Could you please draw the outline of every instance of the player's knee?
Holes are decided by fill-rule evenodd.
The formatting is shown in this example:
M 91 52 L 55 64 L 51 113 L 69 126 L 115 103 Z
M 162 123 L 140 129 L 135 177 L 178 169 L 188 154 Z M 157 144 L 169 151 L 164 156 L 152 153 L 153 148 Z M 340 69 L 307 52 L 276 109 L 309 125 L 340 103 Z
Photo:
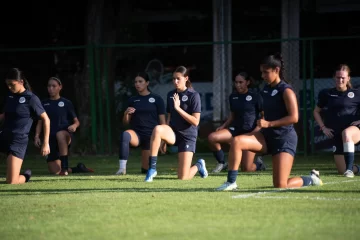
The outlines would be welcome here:
M 212 143 L 217 141 L 217 137 L 215 133 L 210 133 L 212 134 L 208 135 L 208 141 Z
M 161 136 L 164 131 L 164 126 L 162 125 L 158 125 L 153 129 L 153 133 L 151 133 L 155 136 Z
M 344 142 L 347 142 L 352 141 L 352 137 L 353 133 L 352 133 L 351 129 L 346 129 L 342 131 L 342 138 Z

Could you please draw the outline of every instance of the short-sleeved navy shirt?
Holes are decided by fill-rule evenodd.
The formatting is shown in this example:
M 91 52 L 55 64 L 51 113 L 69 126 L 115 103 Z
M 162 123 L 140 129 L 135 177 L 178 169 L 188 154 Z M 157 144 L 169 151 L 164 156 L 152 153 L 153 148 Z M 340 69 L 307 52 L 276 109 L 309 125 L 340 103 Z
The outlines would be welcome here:
M 74 123 L 74 118 L 78 117 L 77 116 L 75 112 L 74 107 L 71 101 L 65 98 L 61 97 L 60 98 L 56 100 L 46 99 L 42 100 L 42 104 L 50 120 L 50 135 L 55 135 L 58 131 L 67 130 L 68 127 Z
M 145 136 L 151 136 L 153 130 L 155 126 L 160 124 L 159 115 L 165 115 L 165 105 L 163 99 L 159 95 L 152 93 L 145 96 L 137 95 L 132 97 L 128 99 L 128 107 L 132 107 L 135 108 L 135 112 L 131 115 L 130 124 L 131 129 L 132 129 L 139 134 Z
M 196 139 L 198 134 L 197 127 L 193 125 L 188 122 L 175 110 L 174 105 L 173 95 L 177 93 L 179 94 L 180 104 L 180 108 L 184 110 L 187 113 L 191 115 L 194 113 L 201 113 L 201 99 L 199 93 L 192 89 L 187 88 L 184 92 L 177 92 L 176 89 L 168 92 L 167 97 L 167 112 L 171 114 L 170 122 L 170 126 L 173 130 L 182 135 L 183 138 L 188 139 Z
M 327 108 L 324 117 L 324 122 L 325 126 L 332 129 L 337 133 L 339 133 L 349 126 L 353 122 L 360 119 L 358 113 L 360 102 L 360 89 L 348 89 L 343 92 L 336 90 L 336 88 L 329 89 L 324 89 L 319 92 L 317 106 L 320 108 Z
M 257 123 L 257 119 L 259 119 L 259 115 L 263 110 L 263 103 L 261 95 L 250 90 L 244 94 L 237 93 L 233 93 L 229 96 L 230 110 L 234 115 L 234 118 L 231 126 L 235 127 L 239 132 L 244 133 L 250 132 L 255 129 Z
M 288 112 L 286 106 L 283 96 L 284 91 L 288 88 L 292 90 L 292 86 L 281 80 L 276 86 L 272 87 L 269 84 L 264 87 L 261 93 L 263 99 L 264 117 L 266 121 L 273 121 L 278 120 L 287 116 Z M 285 126 L 268 128 L 262 129 L 262 132 L 267 135 L 276 138 L 281 138 L 294 129 L 293 124 Z
M 5 102 L 4 111 L 5 115 L 4 123 L 1 129 L 5 132 L 13 134 L 15 136 L 23 137 L 27 137 L 31 128 L 34 118 L 38 118 L 45 111 L 39 99 L 36 95 L 26 89 L 25 91 L 19 94 L 16 94 L 9 92 L 6 98 Z

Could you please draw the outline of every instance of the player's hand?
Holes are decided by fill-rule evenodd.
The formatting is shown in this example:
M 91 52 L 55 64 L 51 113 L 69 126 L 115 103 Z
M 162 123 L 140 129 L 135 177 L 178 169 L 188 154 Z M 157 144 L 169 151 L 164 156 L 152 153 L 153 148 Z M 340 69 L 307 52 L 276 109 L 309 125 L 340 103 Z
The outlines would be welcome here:
M 136 109 L 132 107 L 128 107 L 125 111 L 125 114 L 129 115 L 134 113 Z
M 333 134 L 334 130 L 326 127 L 325 126 L 322 128 L 322 132 L 329 138 L 333 138 L 335 136 Z
M 163 141 L 161 141 L 160 148 L 161 149 L 159 149 L 161 154 L 166 154 L 167 148 L 167 144 Z
M 40 136 L 35 136 L 34 139 L 34 145 L 39 148 L 41 147 L 41 141 L 39 137 Z
M 260 119 L 258 120 L 257 121 L 257 126 L 261 128 L 269 128 L 270 126 L 270 122 L 265 120 L 266 119 Z
M 224 129 L 224 126 L 219 126 L 221 127 L 216 128 L 216 131 L 220 131 L 220 130 Z
M 49 144 L 43 144 L 41 148 L 41 154 L 42 156 L 46 156 L 50 154 L 50 149 Z
M 353 122 L 352 121 L 351 126 L 360 126 L 360 120 L 358 120 Z
M 77 129 L 75 125 L 71 125 L 68 127 L 68 131 L 73 133 L 73 132 L 77 131 L 75 130 Z
M 180 100 L 179 95 L 180 94 L 176 93 L 173 95 L 174 107 L 176 109 L 180 108 Z

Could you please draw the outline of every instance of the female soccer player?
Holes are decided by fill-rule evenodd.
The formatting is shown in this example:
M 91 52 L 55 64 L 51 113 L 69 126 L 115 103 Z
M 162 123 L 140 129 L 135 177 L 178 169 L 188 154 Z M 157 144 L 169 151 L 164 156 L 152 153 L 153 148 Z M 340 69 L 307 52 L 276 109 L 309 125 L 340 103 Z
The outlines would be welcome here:
M 116 174 L 122 175 L 126 174 L 126 166 L 129 155 L 129 146 L 136 147 L 141 146 L 142 151 L 141 154 L 141 173 L 147 173 L 149 164 L 150 148 L 150 139 L 154 127 L 160 124 L 165 124 L 165 105 L 163 100 L 160 96 L 150 92 L 148 88 L 150 81 L 148 74 L 145 72 L 140 72 L 135 78 L 134 84 L 138 94 L 128 99 L 128 106 L 124 113 L 123 120 L 124 125 L 130 125 L 130 129 L 127 130 L 120 134 L 119 153 L 119 169 Z
M 325 135 L 333 140 L 333 149 L 335 164 L 339 173 L 351 178 L 354 177 L 354 173 L 359 173 L 359 166 L 354 164 L 354 154 L 355 146 L 360 140 L 360 132 L 359 128 L 360 124 L 360 118 L 357 112 L 360 105 L 360 89 L 353 89 L 350 80 L 350 69 L 346 64 L 341 64 L 336 68 L 334 76 L 335 80 L 335 88 L 325 89 L 319 92 L 317 105 L 314 110 L 314 117 L 320 127 L 321 130 Z M 320 112 L 325 108 L 329 109 L 324 113 L 325 123 L 323 121 Z
M 41 146 L 41 154 L 44 156 L 48 155 L 50 151 L 49 146 L 49 137 L 50 121 L 38 97 L 31 92 L 31 87 L 21 71 L 16 68 L 12 68 L 6 76 L 6 84 L 10 90 L 5 100 L 5 104 L 4 113 L 0 114 L 0 122 L 4 122 L 0 131 L 0 151 L 7 154 L 7 170 L 6 183 L 11 184 L 21 184 L 29 181 L 31 174 L 31 170 L 26 170 L 22 175 L 20 172 L 27 148 L 28 142 L 28 137 L 33 121 L 33 117 L 40 117 L 44 123 L 44 132 L 43 143 Z
M 293 124 L 298 122 L 298 106 L 296 96 L 290 85 L 283 78 L 284 65 L 280 55 L 270 55 L 261 62 L 260 69 L 262 77 L 267 84 L 262 91 L 264 107 L 264 118 L 257 121 L 257 125 L 263 129 L 260 131 L 238 136 L 234 138 L 231 144 L 228 171 L 227 181 L 216 190 L 222 191 L 233 190 L 237 188 L 236 180 L 240 163 L 242 158 L 242 152 L 245 150 L 263 153 L 268 153 L 272 154 L 273 175 L 273 185 L 277 188 L 291 188 L 312 185 L 323 185 L 319 177 L 319 172 L 315 170 L 311 171 L 310 176 L 306 176 L 289 178 L 296 151 L 297 143 L 297 136 Z
M 148 182 L 152 182 L 157 173 L 156 169 L 157 157 L 160 146 L 165 153 L 166 144 L 178 146 L 178 178 L 182 180 L 192 179 L 197 172 L 205 179 L 208 175 L 204 159 L 199 159 L 195 165 L 191 166 L 192 159 L 196 148 L 196 141 L 198 133 L 197 127 L 200 121 L 201 105 L 201 101 L 199 93 L 194 90 L 189 79 L 189 72 L 187 68 L 183 66 L 178 66 L 173 74 L 173 83 L 176 88 L 167 94 L 167 125 L 159 125 L 155 127 L 152 133 L 151 139 L 149 163 L 149 169 L 145 181 Z M 163 144 L 160 143 L 163 139 Z
M 223 150 L 221 148 L 221 143 L 231 143 L 232 138 L 239 135 L 251 132 L 255 132 L 261 130 L 257 125 L 257 121 L 259 118 L 260 114 L 263 115 L 263 106 L 261 95 L 248 89 L 253 80 L 246 72 L 242 72 L 237 74 L 234 80 L 235 91 L 229 96 L 230 109 L 231 113 L 227 121 L 208 136 L 209 144 L 214 156 L 218 162 L 215 168 L 212 172 L 214 173 L 218 173 L 227 167 L 227 163 L 225 163 Z M 245 151 L 243 153 L 241 164 L 241 171 L 247 172 L 251 172 L 259 170 L 265 170 L 266 167 L 260 156 L 254 163 L 255 152 Z
M 50 148 L 50 153 L 47 157 L 48 171 L 53 174 L 64 175 L 68 175 L 68 173 L 93 172 L 93 170 L 86 168 L 84 164 L 78 163 L 77 167 L 71 168 L 68 167 L 68 155 L 73 133 L 74 133 L 80 124 L 75 112 L 72 102 L 69 100 L 60 96 L 60 92 L 63 86 L 61 80 L 55 77 L 51 77 L 48 81 L 47 89 L 48 89 L 49 98 L 42 101 L 43 106 L 50 119 L 50 136 L 49 140 Z M 40 137 L 43 121 L 39 120 L 36 127 L 36 131 L 34 141 L 35 145 L 39 147 L 41 144 Z

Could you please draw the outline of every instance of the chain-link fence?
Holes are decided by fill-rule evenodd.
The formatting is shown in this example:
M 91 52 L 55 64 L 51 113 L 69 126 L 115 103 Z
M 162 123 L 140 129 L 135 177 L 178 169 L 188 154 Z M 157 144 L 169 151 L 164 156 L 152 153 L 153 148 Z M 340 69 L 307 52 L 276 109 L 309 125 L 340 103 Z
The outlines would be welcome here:
M 262 58 L 269 54 L 282 52 L 284 56 L 286 76 L 292 83 L 298 98 L 300 119 L 296 126 L 299 137 L 298 151 L 304 153 L 310 153 L 330 149 L 329 142 L 319 130 L 314 121 L 312 111 L 316 104 L 318 91 L 334 86 L 332 78 L 335 66 L 341 63 L 347 63 L 352 69 L 352 85 L 360 85 L 359 63 L 356 59 L 359 53 L 356 47 L 360 38 L 354 37 L 336 37 L 332 38 L 283 39 L 259 41 L 207 42 L 197 43 L 141 44 L 86 46 L 63 48 L 33 49 L 12 49 L 0 50 L 0 59 L 1 63 L 0 73 L 4 76 L 10 67 L 18 67 L 24 70 L 36 93 L 41 98 L 47 97 L 46 85 L 48 77 L 56 75 L 64 82 L 63 96 L 73 101 L 80 117 L 83 132 L 79 146 L 81 152 L 90 148 L 96 153 L 116 153 L 118 135 L 123 128 L 121 119 L 124 109 L 124 104 L 131 95 L 136 93 L 133 82 L 137 72 L 146 71 L 151 78 L 150 89 L 165 99 L 167 92 L 173 89 L 172 74 L 176 67 L 182 65 L 190 69 L 190 78 L 196 91 L 200 92 L 202 107 L 201 122 L 199 128 L 199 138 L 206 142 L 207 135 L 215 129 L 215 125 L 226 120 L 229 113 L 227 98 L 231 91 L 233 76 L 242 71 L 249 73 L 256 81 L 257 87 L 261 87 L 262 83 L 259 64 Z M 6 92 L 2 89 L 2 95 Z

